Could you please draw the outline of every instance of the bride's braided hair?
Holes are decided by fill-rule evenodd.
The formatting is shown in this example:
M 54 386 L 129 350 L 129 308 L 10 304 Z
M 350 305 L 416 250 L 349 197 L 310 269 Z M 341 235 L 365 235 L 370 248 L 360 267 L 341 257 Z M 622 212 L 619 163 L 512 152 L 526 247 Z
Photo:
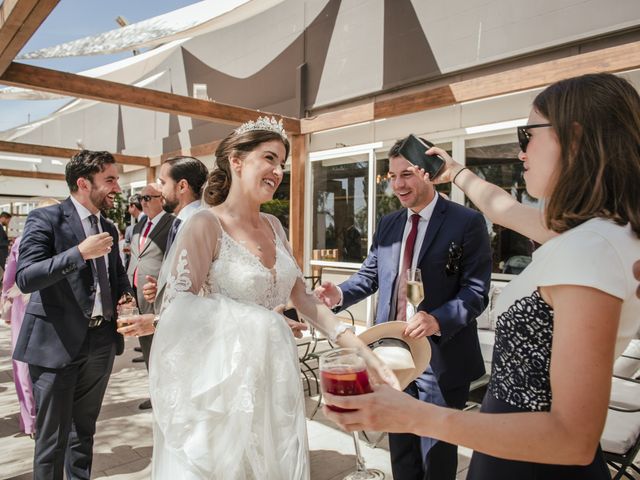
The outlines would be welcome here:
M 290 146 L 289 142 L 278 133 L 272 131 L 262 130 L 253 130 L 239 134 L 233 132 L 224 139 L 219 145 L 215 152 L 216 160 L 216 166 L 209 175 L 207 183 L 204 190 L 203 197 L 204 201 L 208 204 L 214 206 L 218 205 L 225 201 L 230 190 L 232 178 L 229 158 L 230 159 L 234 154 L 243 159 L 260 144 L 266 142 L 274 140 L 278 140 L 282 142 L 285 148 L 285 158 L 288 157 Z

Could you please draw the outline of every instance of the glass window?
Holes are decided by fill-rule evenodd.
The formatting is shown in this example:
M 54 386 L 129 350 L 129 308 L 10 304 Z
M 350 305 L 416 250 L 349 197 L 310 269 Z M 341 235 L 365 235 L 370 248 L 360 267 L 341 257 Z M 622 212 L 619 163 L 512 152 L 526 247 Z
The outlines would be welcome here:
M 467 167 L 482 178 L 494 184 L 498 185 L 522 203 L 538 207 L 538 201 L 529 196 L 526 191 L 523 176 L 523 165 L 517 156 L 520 150 L 514 135 L 508 135 L 466 140 L 465 144 L 466 160 Z M 519 274 L 531 260 L 532 251 L 537 247 L 533 241 L 513 231 L 494 224 L 485 216 L 491 241 L 493 260 L 493 272 L 500 273 Z M 475 205 L 467 199 L 464 203 L 470 207 L 476 209 Z
M 376 151 L 376 210 L 375 221 L 377 225 L 383 216 L 402 208 L 400 202 L 394 194 L 387 176 L 389 168 L 389 161 L 387 155 L 389 149 L 381 150 Z M 441 184 L 436 186 L 437 191 L 449 197 L 451 190 L 451 183 Z M 438 143 L 438 146 L 444 149 L 450 154 L 452 146 L 450 142 Z
M 313 174 L 313 221 L 312 258 L 318 260 L 353 262 L 361 263 L 367 255 L 367 227 L 368 205 L 367 197 L 368 181 L 368 153 L 350 156 L 312 162 Z

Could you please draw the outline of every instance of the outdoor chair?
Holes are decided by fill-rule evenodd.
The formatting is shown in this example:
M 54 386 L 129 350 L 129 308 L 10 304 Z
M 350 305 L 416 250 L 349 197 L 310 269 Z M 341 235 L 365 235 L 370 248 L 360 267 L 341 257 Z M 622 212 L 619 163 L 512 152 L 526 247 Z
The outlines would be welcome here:
M 612 480 L 618 480 L 625 477 L 631 479 L 638 478 L 631 475 L 630 469 L 640 475 L 640 469 L 633 462 L 640 449 L 640 381 L 632 378 L 615 376 L 612 379 L 612 385 L 610 403 L 604 430 L 601 439 L 601 445 L 607 464 L 617 471 Z

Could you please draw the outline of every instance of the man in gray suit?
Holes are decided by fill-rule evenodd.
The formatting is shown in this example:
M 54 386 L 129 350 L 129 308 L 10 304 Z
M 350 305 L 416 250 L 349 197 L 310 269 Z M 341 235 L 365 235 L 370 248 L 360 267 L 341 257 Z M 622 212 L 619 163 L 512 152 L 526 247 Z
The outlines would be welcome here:
M 157 277 L 161 267 L 167 242 L 167 237 L 174 219 L 173 215 L 166 213 L 163 208 L 162 195 L 159 186 L 154 183 L 148 185 L 141 191 L 140 196 L 143 211 L 146 216 L 134 228 L 131 243 L 131 257 L 127 273 L 135 291 L 140 313 L 155 313 L 154 306 L 145 299 L 142 290 L 147 275 Z M 153 334 L 138 337 L 147 369 Z M 151 401 L 147 400 L 139 405 L 140 410 L 151 408 Z

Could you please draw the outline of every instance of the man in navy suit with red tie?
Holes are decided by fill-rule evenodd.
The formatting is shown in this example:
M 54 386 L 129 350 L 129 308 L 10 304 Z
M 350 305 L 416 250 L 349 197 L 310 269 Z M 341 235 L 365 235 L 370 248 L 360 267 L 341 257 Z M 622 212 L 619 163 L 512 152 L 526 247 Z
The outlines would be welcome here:
M 468 398 L 470 383 L 485 373 L 477 332 L 476 317 L 487 307 L 492 262 L 487 227 L 481 214 L 444 198 L 437 193 L 433 185 L 411 169 L 411 163 L 399 154 L 400 140 L 389 151 L 389 177 L 394 193 L 404 208 L 383 217 L 378 225 L 369 254 L 359 271 L 338 286 L 325 282 L 315 292 L 330 307 L 346 308 L 379 291 L 375 324 L 393 320 L 407 320 L 405 335 L 416 338 L 428 337 L 432 350 L 431 364 L 422 375 L 408 386 L 405 392 L 424 401 L 459 409 L 463 408 Z M 457 467 L 457 446 L 409 434 L 388 434 L 394 479 L 455 480 Z M 406 299 L 406 272 L 408 268 L 421 268 L 424 298 L 415 312 Z
M 34 464 L 34 479 L 63 479 L 63 469 L 68 480 L 89 480 L 91 472 L 95 426 L 116 354 L 123 353 L 124 339 L 116 331 L 117 302 L 126 293 L 132 293 L 118 250 L 118 232 L 114 224 L 100 213 L 113 207 L 115 195 L 121 191 L 114 157 L 110 153 L 83 150 L 72 158 L 66 166 L 65 177 L 72 195 L 60 204 L 33 210 L 27 218 L 20 246 L 16 280 L 20 290 L 31 295 L 14 352 L 14 359 L 28 363 L 36 405 L 36 430 Z

